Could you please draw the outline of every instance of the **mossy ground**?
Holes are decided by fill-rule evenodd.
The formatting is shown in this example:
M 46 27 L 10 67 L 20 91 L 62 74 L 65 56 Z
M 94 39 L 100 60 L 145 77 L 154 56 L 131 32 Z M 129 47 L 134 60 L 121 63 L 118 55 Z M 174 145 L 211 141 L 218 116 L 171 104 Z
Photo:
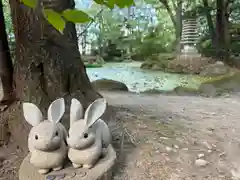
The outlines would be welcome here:
M 103 66 L 100 64 L 89 64 L 87 63 L 85 64 L 86 68 L 98 68 Z
M 113 90 L 118 91 L 128 91 L 128 88 L 124 83 L 116 81 L 109 79 L 101 79 L 94 81 L 91 83 L 93 87 L 97 90 L 102 90 L 115 91 Z
M 162 94 L 168 94 L 187 95 L 207 95 L 206 88 L 203 89 L 204 84 L 205 85 L 209 85 L 216 90 L 216 96 L 218 96 L 231 91 L 238 89 L 240 90 L 240 74 L 239 72 L 235 72 L 235 73 L 232 72 L 228 74 L 215 77 L 206 77 L 194 76 L 194 79 L 200 83 L 198 87 L 188 87 L 188 85 L 184 85 L 175 87 L 173 90 L 167 91 L 163 91 L 155 89 L 150 89 L 146 91 L 142 92 L 144 93 L 148 93 L 157 94 L 157 93 Z
M 240 73 L 236 73 L 232 72 L 231 73 L 223 75 L 212 77 L 204 77 L 196 76 L 196 79 L 200 81 L 202 82 L 200 83 L 210 83 L 212 84 L 219 83 L 227 81 L 234 79 L 237 79 L 239 76 L 239 82 L 240 80 Z
M 198 88 L 193 88 L 182 86 L 178 86 L 176 87 L 172 90 L 166 91 L 155 89 L 150 89 L 143 92 L 141 93 L 150 94 L 167 94 L 165 95 L 169 94 L 169 95 L 173 94 L 182 95 L 187 94 L 191 95 L 189 94 L 194 94 L 194 95 L 198 93 L 199 92 Z
M 152 69 L 157 66 L 158 68 L 158 70 L 165 70 L 167 68 L 168 64 L 169 61 L 175 58 L 175 55 L 170 53 L 168 54 L 169 53 L 165 53 L 161 54 L 155 54 L 147 58 L 145 62 L 142 63 L 141 68 L 146 69 Z

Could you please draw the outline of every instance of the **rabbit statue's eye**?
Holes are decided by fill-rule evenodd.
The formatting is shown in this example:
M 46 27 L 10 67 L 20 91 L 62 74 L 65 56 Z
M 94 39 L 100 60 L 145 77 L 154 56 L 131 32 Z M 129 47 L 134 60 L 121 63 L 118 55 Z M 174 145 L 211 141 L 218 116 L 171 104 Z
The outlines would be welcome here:
M 55 136 L 58 136 L 59 135 L 58 131 L 56 131 Z
M 88 138 L 88 134 L 86 133 L 84 133 L 84 138 Z
M 38 135 L 35 135 L 35 139 L 38 140 Z

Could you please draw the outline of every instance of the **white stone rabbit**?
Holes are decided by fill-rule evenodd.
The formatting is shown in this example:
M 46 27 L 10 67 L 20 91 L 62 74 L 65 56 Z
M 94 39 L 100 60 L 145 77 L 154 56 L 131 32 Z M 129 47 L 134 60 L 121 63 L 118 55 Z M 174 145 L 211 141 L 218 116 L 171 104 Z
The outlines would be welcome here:
M 44 174 L 48 173 L 52 169 L 55 171 L 62 169 L 65 160 L 67 156 L 67 152 L 68 148 L 67 147 L 66 140 L 67 132 L 64 126 L 59 122 L 61 119 L 65 111 L 65 103 L 63 98 L 59 98 L 51 103 L 48 109 L 48 120 L 44 120 L 41 112 L 37 106 L 31 103 L 23 103 L 23 112 L 25 120 L 31 125 L 33 126 L 29 133 L 28 140 L 28 146 L 30 153 L 30 162 L 33 166 L 37 168 L 39 173 Z
M 70 160 L 75 168 L 81 168 L 79 167 L 89 168 L 89 169 L 93 167 L 103 153 L 103 148 L 107 148 L 111 141 L 111 134 L 107 124 L 101 119 L 99 119 L 105 111 L 107 103 L 105 99 L 101 98 L 96 100 L 86 109 L 85 114 L 83 120 L 83 108 L 80 102 L 76 99 L 72 99 L 71 103 L 70 112 L 70 122 L 69 137 L 67 138 L 67 142 L 69 147 L 68 156 Z

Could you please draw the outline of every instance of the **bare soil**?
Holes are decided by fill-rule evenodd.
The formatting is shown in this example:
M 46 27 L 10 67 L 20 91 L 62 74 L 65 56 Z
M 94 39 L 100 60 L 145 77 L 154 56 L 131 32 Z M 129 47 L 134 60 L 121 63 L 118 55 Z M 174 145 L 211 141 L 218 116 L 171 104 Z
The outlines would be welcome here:
M 227 97 L 211 98 L 207 98 L 191 96 L 144 95 L 128 93 L 101 92 L 110 104 L 116 108 L 116 117 L 109 124 L 113 132 L 114 138 L 114 145 L 118 153 L 118 162 L 115 171 L 114 180 L 217 180 L 240 179 L 240 150 L 239 146 L 240 136 L 240 122 L 238 119 L 240 115 L 240 96 L 236 94 Z M 22 158 L 20 150 L 12 142 L 6 147 L 0 148 L 0 180 L 17 180 L 17 171 Z M 205 164 L 195 164 L 197 159 L 203 159 Z
M 23 158 L 22 154 L 23 154 L 22 152 L 15 143 L 11 141 L 7 146 L 0 147 L 0 180 L 15 180 L 19 179 L 17 177 L 18 169 Z

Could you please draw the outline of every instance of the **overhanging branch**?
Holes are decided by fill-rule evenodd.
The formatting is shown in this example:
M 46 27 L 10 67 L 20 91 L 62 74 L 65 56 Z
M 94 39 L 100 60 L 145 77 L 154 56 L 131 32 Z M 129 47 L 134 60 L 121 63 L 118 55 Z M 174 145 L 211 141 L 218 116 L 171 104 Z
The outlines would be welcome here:
M 101 9 L 94 17 L 90 23 L 89 22 L 85 29 L 81 32 L 79 33 L 77 37 L 79 38 L 81 36 L 85 33 L 86 33 L 87 30 L 92 24 L 95 20 L 95 18 L 96 18 L 102 13 L 104 9 Z
M 168 12 L 174 26 L 175 28 L 177 25 L 177 23 L 174 15 L 171 8 L 170 7 L 167 1 L 168 0 L 159 0 L 159 2 L 161 2 L 165 7 L 167 11 Z

